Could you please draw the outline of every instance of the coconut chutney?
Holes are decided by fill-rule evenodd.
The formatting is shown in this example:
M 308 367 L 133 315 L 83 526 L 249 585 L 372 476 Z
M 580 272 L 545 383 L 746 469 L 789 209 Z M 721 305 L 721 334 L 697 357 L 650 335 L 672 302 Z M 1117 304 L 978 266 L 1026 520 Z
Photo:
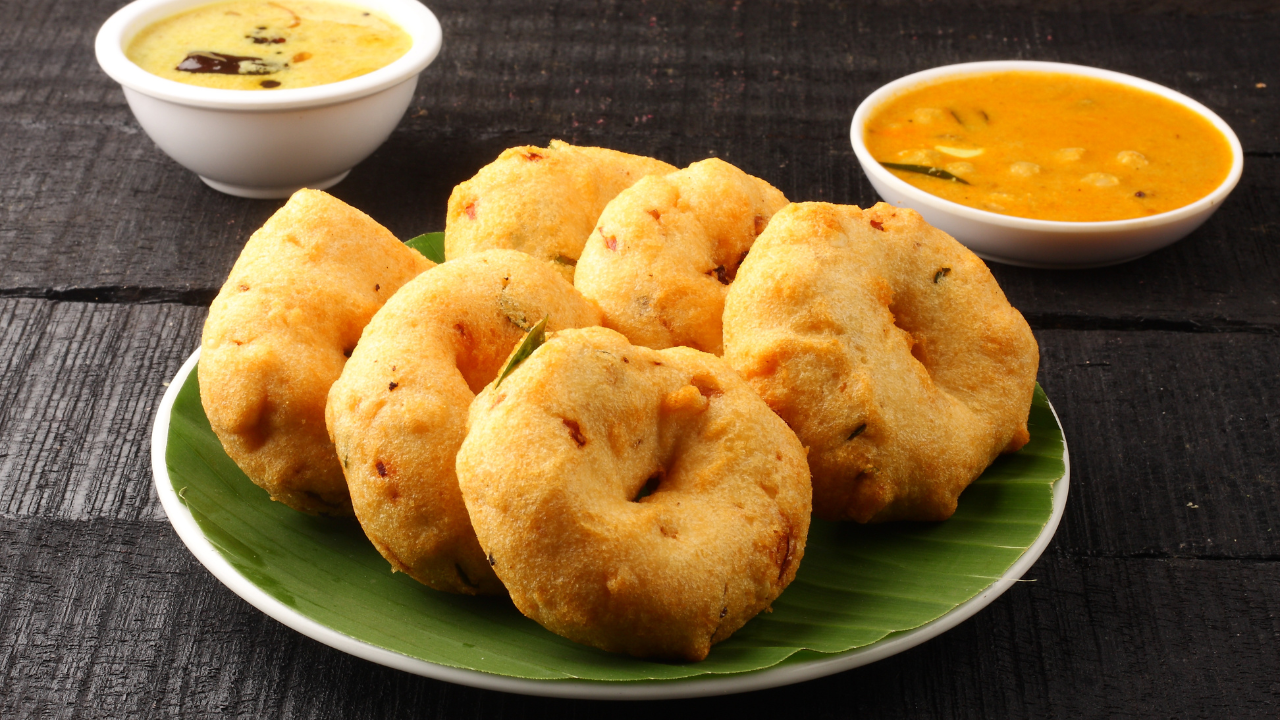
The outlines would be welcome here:
M 126 57 L 148 72 L 170 80 L 211 88 L 243 90 L 263 90 L 311 87 L 361 76 L 387 65 L 404 55 L 413 43 L 409 35 L 387 18 L 367 8 L 339 3 L 308 0 L 301 2 L 232 1 L 199 6 L 158 21 L 140 31 L 126 47 Z

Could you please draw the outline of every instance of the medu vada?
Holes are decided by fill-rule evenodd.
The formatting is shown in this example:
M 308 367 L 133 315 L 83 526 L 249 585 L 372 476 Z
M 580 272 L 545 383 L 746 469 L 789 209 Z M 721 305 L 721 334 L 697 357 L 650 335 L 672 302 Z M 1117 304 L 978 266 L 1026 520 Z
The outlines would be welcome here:
M 552 631 L 579 643 L 645 658 L 697 661 L 776 599 L 794 577 L 805 550 L 812 499 L 804 450 L 794 434 L 720 358 L 684 346 L 657 351 L 631 344 L 621 335 L 604 327 L 557 332 L 501 382 L 488 386 L 471 405 L 469 432 L 457 456 L 458 479 L 481 546 L 520 611 Z
M 273 499 L 305 512 L 349 516 L 352 511 L 346 483 L 325 427 L 324 412 L 327 395 L 370 318 L 402 284 L 434 265 L 368 216 L 325 193 L 306 189 L 298 191 L 250 237 L 211 307 L 204 325 L 198 375 L 202 403 L 212 428 L 228 454 L 253 482 L 266 490 Z
M 468 409 L 476 392 L 494 379 L 509 354 L 530 327 L 546 317 L 549 329 L 599 324 L 601 313 L 549 265 L 514 250 L 490 250 L 439 265 L 404 286 L 372 319 L 341 376 L 330 391 L 326 418 L 349 485 L 355 513 L 367 537 L 394 568 L 437 590 L 469 594 L 504 593 L 477 542 L 455 477 L 455 456 L 465 436 Z
M 794 204 L 775 216 L 741 268 L 725 303 L 725 358 L 797 434 L 809 451 L 815 514 L 822 519 L 866 522 L 946 519 L 954 513 L 959 495 L 1001 453 L 1016 451 L 1029 440 L 1027 421 L 1039 359 L 1037 343 L 1021 314 L 1011 306 L 984 263 L 947 234 L 927 224 L 916 212 L 882 203 L 868 209 L 819 203 Z
M 648 176 L 622 192 L 606 206 L 582 253 L 575 277 L 576 287 L 599 304 L 605 315 L 605 326 L 620 331 L 633 343 L 657 349 L 684 345 L 720 356 L 722 349 L 722 318 L 724 299 L 742 261 L 775 212 L 788 204 L 783 194 L 765 182 L 713 157 L 664 176 Z
M 552 263 L 570 283 L 584 244 L 604 206 L 620 192 L 644 176 L 675 171 L 674 167 L 655 159 L 602 148 L 573 146 L 554 139 L 547 148 L 529 146 L 510 148 L 468 180 L 456 186 L 450 196 L 446 213 L 445 252 L 448 260 L 489 249 L 515 249 Z

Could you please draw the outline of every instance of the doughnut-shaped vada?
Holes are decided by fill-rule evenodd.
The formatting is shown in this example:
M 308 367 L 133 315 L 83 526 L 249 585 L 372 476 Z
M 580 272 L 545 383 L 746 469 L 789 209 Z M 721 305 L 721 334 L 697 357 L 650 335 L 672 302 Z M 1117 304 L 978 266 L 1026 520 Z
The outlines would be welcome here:
M 482 547 L 519 610 L 550 630 L 577 642 L 641 657 L 695 661 L 769 605 L 793 579 L 804 552 L 810 516 L 810 490 L 804 450 L 786 425 L 717 357 L 684 347 L 657 351 L 629 344 L 622 335 L 602 327 L 556 333 L 497 386 L 489 385 L 472 404 L 469 433 L 457 457 L 458 480 Z
M 649 176 L 618 195 L 604 210 L 579 260 L 574 283 L 585 296 L 596 301 L 605 314 L 605 326 L 622 332 L 631 342 L 657 349 L 684 345 L 720 356 L 722 349 L 722 317 L 724 298 L 744 258 L 773 215 L 788 203 L 776 188 L 714 157 L 665 176 Z
M 301 189 L 249 239 L 212 305 L 204 326 L 198 376 L 203 407 L 226 452 L 253 482 L 265 489 L 273 499 L 305 512 L 350 516 L 352 511 L 347 486 L 323 421 L 326 397 L 370 318 L 399 287 L 434 264 L 364 214 L 321 191 Z
M 725 306 L 725 358 L 795 431 L 809 452 L 817 517 L 871 522 L 895 520 L 944 520 L 954 513 L 960 493 L 1001 453 L 1016 451 L 1029 440 L 1027 421 L 1039 359 L 1037 344 L 1024 318 L 1009 303 L 984 263 L 950 236 L 926 224 L 916 212 L 881 203 L 869 209 L 817 203 L 792 204 L 775 216 L 739 271 Z
M 489 249 L 516 249 L 553 264 L 572 283 L 575 268 L 585 242 L 606 203 L 645 175 L 672 172 L 676 168 L 658 160 L 602 148 L 578 147 L 553 139 L 547 149 L 529 146 L 508 149 L 471 179 L 456 186 L 449 199 L 446 218 L 445 251 L 448 260 Z
M 547 327 L 554 329 L 598 324 L 601 313 L 550 266 L 514 250 L 493 250 L 441 264 L 403 287 L 371 321 L 339 380 L 331 388 L 327 410 L 328 426 L 345 470 L 355 512 L 368 538 L 393 567 L 435 589 L 467 594 L 503 593 L 477 542 L 455 478 L 455 455 L 465 436 L 468 409 L 475 394 L 495 377 L 509 354 L 531 326 L 548 316 Z

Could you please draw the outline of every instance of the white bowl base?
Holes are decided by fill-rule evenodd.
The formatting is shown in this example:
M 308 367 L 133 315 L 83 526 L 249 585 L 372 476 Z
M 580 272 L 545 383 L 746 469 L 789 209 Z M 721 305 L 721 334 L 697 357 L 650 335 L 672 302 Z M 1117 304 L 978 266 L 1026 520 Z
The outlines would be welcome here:
M 325 190 L 344 180 L 350 172 L 349 169 L 334 176 L 302 186 L 260 187 L 234 185 L 213 180 L 203 175 L 199 176 L 202 181 L 212 188 L 224 193 L 239 197 L 254 199 L 272 199 L 287 198 L 304 187 L 317 190 Z

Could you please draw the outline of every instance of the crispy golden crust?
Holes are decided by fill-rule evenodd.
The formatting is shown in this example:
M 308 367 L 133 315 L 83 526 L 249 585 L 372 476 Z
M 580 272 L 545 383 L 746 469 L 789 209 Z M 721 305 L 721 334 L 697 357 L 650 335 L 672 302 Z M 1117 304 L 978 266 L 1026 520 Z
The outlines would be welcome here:
M 599 324 L 600 312 L 549 266 L 515 250 L 491 250 L 440 265 L 404 286 L 371 321 L 340 378 L 331 388 L 326 418 L 343 464 L 356 514 L 367 536 L 394 568 L 435 589 L 468 594 L 504 592 L 477 544 L 457 483 L 453 461 L 465 435 L 467 412 L 475 393 L 494 378 L 513 347 L 524 337 L 526 329 L 547 315 L 549 329 Z
M 675 168 L 661 161 L 602 148 L 578 147 L 553 140 L 548 148 L 528 146 L 508 149 L 471 179 L 456 186 L 449 199 L 446 220 L 446 257 L 450 260 L 488 249 L 516 249 L 551 263 L 571 283 L 574 277 L 574 267 L 601 211 L 614 196 L 646 175 L 671 173 Z
M 1018 450 L 1029 438 L 1026 425 L 1039 360 L 1037 344 L 1025 320 L 1008 302 L 983 262 L 945 233 L 926 224 L 916 212 L 881 203 L 865 211 L 849 206 L 808 203 L 793 205 L 777 214 L 755 245 L 729 293 L 725 310 L 725 358 L 794 430 L 808 448 L 814 488 L 814 513 L 821 518 L 860 521 L 943 520 L 954 512 L 959 494 L 1002 452 Z
M 634 656 L 696 661 L 770 604 L 790 582 L 803 556 L 810 515 L 810 489 L 804 451 L 794 435 L 720 358 L 684 347 L 657 351 L 628 344 L 624 337 L 603 327 L 556 333 L 497 387 L 487 387 L 472 404 L 469 433 L 457 457 L 459 482 L 481 544 L 519 609 L 545 627 L 574 641 Z M 647 485 L 653 493 L 638 498 Z
M 433 264 L 363 213 L 320 191 L 300 190 L 249 239 L 209 312 L 204 328 L 198 373 L 203 407 L 226 452 L 254 482 L 268 491 L 272 498 L 304 512 L 349 515 L 352 511 L 346 484 L 324 426 L 324 408 L 329 387 L 337 379 L 362 330 L 378 308 L 403 284 Z
M 598 302 L 605 315 L 605 326 L 622 332 L 631 342 L 657 349 L 684 345 L 718 355 L 722 353 L 721 322 L 724 299 L 743 259 L 774 213 L 787 204 L 786 198 L 772 186 L 718 159 L 708 159 L 666 176 L 648 176 L 617 196 L 603 211 L 580 257 L 574 283 L 584 295 Z

